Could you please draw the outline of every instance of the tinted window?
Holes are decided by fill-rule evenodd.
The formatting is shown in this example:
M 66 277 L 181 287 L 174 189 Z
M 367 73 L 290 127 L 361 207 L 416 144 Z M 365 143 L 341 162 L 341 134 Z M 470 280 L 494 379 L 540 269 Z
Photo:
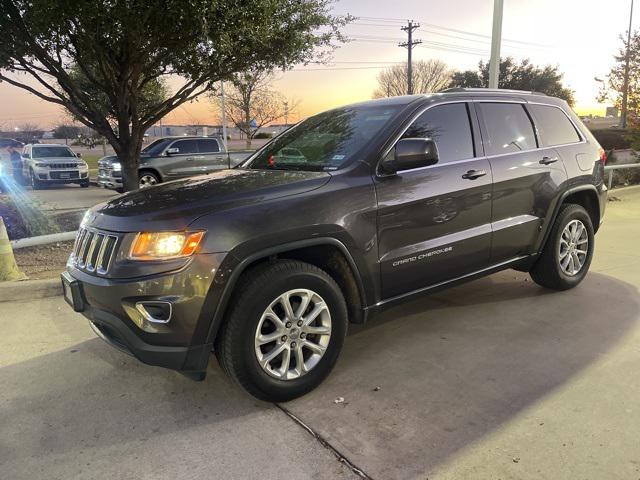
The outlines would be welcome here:
M 198 140 L 198 144 L 200 153 L 212 153 L 219 152 L 220 150 L 218 143 L 215 139 L 202 139 Z
M 438 149 L 440 163 L 472 158 L 474 154 L 472 133 L 466 104 L 462 103 L 439 105 L 429 109 L 416 119 L 403 135 L 402 138 L 429 138 L 435 141 Z
M 252 157 L 242 164 L 242 168 L 324 171 L 335 170 L 344 166 L 357 157 L 358 153 L 370 143 L 382 129 L 392 121 L 400 107 L 396 105 L 388 106 L 355 106 L 339 108 L 313 116 L 278 136 L 256 155 Z M 295 156 L 286 153 L 296 151 Z
M 552 146 L 578 142 L 581 140 L 573 125 L 562 110 L 556 107 L 540 105 L 530 105 L 528 106 L 536 120 L 537 127 L 540 133 L 542 144 L 545 146 Z
M 196 140 L 181 140 L 174 142 L 171 146 L 171 148 L 178 148 L 180 154 L 198 153 L 198 146 Z
M 32 158 L 44 158 L 61 157 L 68 158 L 75 157 L 75 155 L 69 148 L 62 146 L 63 147 L 53 146 L 40 146 L 32 148 Z
M 160 139 L 156 140 L 147 146 L 141 152 L 152 156 L 156 156 L 160 155 L 166 146 L 174 140 L 169 138 L 170 139 Z
M 521 104 L 499 103 L 481 103 L 479 104 L 486 127 L 488 131 L 487 154 L 492 155 L 518 152 L 524 150 L 533 149 L 537 147 L 533 127 L 529 117 Z

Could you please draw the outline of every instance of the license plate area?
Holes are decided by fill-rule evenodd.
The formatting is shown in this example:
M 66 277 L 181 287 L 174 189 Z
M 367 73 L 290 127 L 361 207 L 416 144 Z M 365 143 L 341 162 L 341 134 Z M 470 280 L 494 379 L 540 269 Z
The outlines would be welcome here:
M 85 309 L 82 291 L 82 286 L 80 282 L 74 279 L 66 272 L 61 273 L 61 279 L 63 290 L 63 295 L 66 302 L 77 312 L 81 312 Z

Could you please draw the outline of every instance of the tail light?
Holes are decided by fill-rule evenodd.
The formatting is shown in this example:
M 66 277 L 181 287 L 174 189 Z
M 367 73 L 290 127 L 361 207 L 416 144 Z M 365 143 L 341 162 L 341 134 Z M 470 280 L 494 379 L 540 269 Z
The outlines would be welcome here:
M 606 152 L 604 149 L 600 148 L 599 152 L 600 156 L 600 160 L 604 166 L 605 164 L 606 166 L 607 158 Z

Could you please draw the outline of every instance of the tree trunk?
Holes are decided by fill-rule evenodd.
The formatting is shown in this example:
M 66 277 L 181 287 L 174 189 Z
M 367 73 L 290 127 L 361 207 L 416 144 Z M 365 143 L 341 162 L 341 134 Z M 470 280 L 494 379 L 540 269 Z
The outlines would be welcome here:
M 130 149 L 123 149 L 122 153 L 118 155 L 122 167 L 123 183 L 124 192 L 135 190 L 139 188 L 139 176 L 138 172 L 139 160 L 139 156 L 136 156 L 134 151 Z
M 246 149 L 249 150 L 251 149 L 252 139 L 252 138 L 247 135 L 245 143 L 246 145 Z

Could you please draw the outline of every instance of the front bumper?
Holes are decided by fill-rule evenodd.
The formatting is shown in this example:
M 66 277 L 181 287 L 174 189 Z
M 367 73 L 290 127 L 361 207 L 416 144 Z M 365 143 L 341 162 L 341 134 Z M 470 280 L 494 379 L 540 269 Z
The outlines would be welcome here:
M 71 170 L 57 170 L 42 168 L 37 168 L 33 170 L 35 176 L 40 182 L 53 183 L 76 183 L 84 181 L 88 181 L 89 177 L 88 171 L 78 170 L 79 169 Z
M 69 302 L 90 321 L 91 326 L 98 335 L 113 346 L 135 357 L 144 363 L 186 372 L 202 372 L 206 370 L 213 344 L 207 342 L 207 335 L 212 318 L 202 314 L 204 303 L 210 289 L 215 287 L 214 278 L 224 254 L 199 254 L 194 256 L 184 268 L 174 272 L 130 279 L 109 279 L 91 275 L 71 266 L 62 274 L 64 283 L 74 285 L 74 301 Z M 136 308 L 140 304 L 150 304 L 156 302 L 172 303 L 171 319 L 165 323 L 150 321 Z
M 111 169 L 100 167 L 99 168 L 97 180 L 98 185 L 104 187 L 104 188 L 115 189 L 121 188 L 123 185 L 123 181 L 121 172 L 116 172 Z

